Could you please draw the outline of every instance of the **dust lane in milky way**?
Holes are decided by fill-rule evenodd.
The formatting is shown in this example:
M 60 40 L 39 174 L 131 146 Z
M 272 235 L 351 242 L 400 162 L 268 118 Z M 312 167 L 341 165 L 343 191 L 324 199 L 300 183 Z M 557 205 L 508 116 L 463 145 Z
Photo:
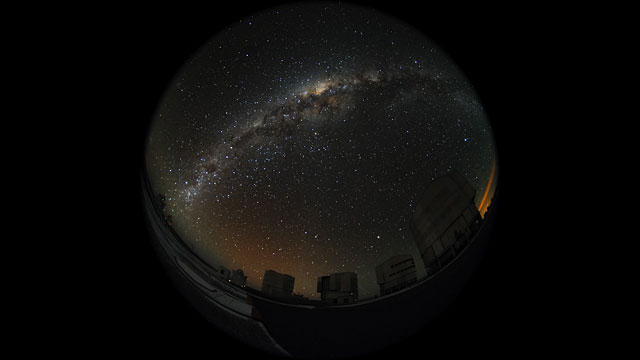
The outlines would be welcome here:
M 147 168 L 154 191 L 165 195 L 174 228 L 194 251 L 213 265 L 245 270 L 250 286 L 259 288 L 266 268 L 295 276 L 295 292 L 315 298 L 316 276 L 351 270 L 358 274 L 361 299 L 378 294 L 374 267 L 395 254 L 412 254 L 417 261 L 420 276 L 425 275 L 408 225 L 415 203 L 431 180 L 456 169 L 475 187 L 477 207 L 486 209 L 494 192 L 495 148 L 488 119 L 470 84 L 450 60 L 422 34 L 392 18 L 372 10 L 327 4 L 303 4 L 269 11 L 244 19 L 216 36 L 186 63 L 164 95 L 150 130 L 147 151 Z
M 372 70 L 363 74 L 358 74 L 327 80 L 303 89 L 286 102 L 276 104 L 259 113 L 249 123 L 218 142 L 209 153 L 209 159 L 195 170 L 190 187 L 186 188 L 183 193 L 184 201 L 188 203 L 196 200 L 203 186 L 218 185 L 224 178 L 226 169 L 237 161 L 247 149 L 262 145 L 267 141 L 276 142 L 291 136 L 297 131 L 309 131 L 320 126 L 333 117 L 326 116 L 355 105 L 353 99 L 354 95 L 360 95 L 364 92 L 387 86 L 394 86 L 397 81 L 409 91 L 421 86 L 420 96 L 429 96 L 429 92 L 436 88 L 436 79 L 430 78 L 424 73 L 405 72 L 405 73 L 376 71 Z

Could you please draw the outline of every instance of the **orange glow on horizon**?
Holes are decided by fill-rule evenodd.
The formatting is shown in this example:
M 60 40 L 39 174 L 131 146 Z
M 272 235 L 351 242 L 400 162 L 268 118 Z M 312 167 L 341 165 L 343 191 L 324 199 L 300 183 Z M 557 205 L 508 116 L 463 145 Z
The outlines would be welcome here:
M 496 163 L 494 159 L 490 177 L 484 194 L 480 204 L 478 207 L 478 209 L 483 219 L 491 200 L 487 201 L 489 193 L 491 190 L 496 170 Z

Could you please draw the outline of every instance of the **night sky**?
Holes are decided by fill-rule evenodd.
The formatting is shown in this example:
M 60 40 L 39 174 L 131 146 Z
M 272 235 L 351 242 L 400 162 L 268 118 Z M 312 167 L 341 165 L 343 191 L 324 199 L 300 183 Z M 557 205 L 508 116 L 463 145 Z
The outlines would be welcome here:
M 273 9 L 232 24 L 205 44 L 179 71 L 160 102 L 149 132 L 146 163 L 153 190 L 167 197 L 167 213 L 171 215 L 174 228 L 194 251 L 213 265 L 244 270 L 250 286 L 259 288 L 266 268 L 295 276 L 295 292 L 316 299 L 316 277 L 351 270 L 358 274 L 361 299 L 378 294 L 374 267 L 395 254 L 413 254 L 420 278 L 425 272 L 408 225 L 415 204 L 431 180 L 456 169 L 477 189 L 476 203 L 483 214 L 494 192 L 496 155 L 489 122 L 470 84 L 453 62 L 422 34 L 392 18 L 372 10 L 328 3 L 318 5 L 306 4 Z

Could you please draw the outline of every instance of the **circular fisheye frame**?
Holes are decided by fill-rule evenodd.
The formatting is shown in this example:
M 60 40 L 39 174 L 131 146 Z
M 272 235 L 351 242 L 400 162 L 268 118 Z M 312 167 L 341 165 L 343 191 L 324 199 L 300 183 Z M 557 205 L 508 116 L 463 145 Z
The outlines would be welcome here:
M 491 126 L 470 83 L 449 57 L 420 32 L 394 18 L 371 9 L 336 3 L 305 3 L 287 5 L 250 16 L 212 37 L 180 70 L 166 90 L 150 126 L 145 153 L 144 186 L 146 212 L 156 248 L 175 284 L 197 310 L 216 326 L 257 349 L 288 357 L 340 357 L 367 354 L 409 337 L 440 313 L 457 295 L 474 270 L 488 241 L 492 199 L 497 185 L 497 156 Z

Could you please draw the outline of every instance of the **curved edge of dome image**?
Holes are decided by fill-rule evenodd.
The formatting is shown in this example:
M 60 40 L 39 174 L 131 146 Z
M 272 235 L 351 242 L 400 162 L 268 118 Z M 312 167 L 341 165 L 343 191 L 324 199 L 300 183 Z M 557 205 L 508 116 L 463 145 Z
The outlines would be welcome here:
M 418 29 L 377 9 L 348 3 L 288 3 L 251 13 L 210 38 L 178 71 L 164 93 L 149 128 L 141 179 L 147 224 L 155 251 L 178 292 L 212 325 L 260 352 L 278 357 L 309 358 L 351 358 L 380 353 L 419 333 L 449 308 L 476 272 L 491 238 L 499 181 L 497 153 L 490 122 L 471 83 L 449 55 Z

